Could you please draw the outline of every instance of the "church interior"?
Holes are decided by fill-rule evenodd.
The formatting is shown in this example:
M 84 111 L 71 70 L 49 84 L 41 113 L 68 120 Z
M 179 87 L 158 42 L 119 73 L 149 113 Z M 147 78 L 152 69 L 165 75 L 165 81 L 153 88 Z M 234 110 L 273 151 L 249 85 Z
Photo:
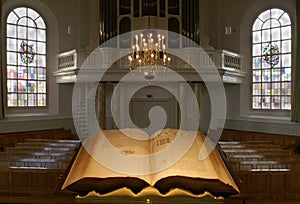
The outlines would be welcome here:
M 85 0 L 1 0 L 0 81 L 0 203 L 26 204 L 55 203 L 61 204 L 80 203 L 177 203 L 274 204 L 280 203 L 295 204 L 300 202 L 300 28 L 300 0 Z M 76 193 L 62 188 L 83 141 L 100 128 L 105 131 L 135 127 L 152 134 L 154 122 L 162 129 L 186 129 L 199 131 L 215 142 L 223 161 L 239 187 L 240 193 L 220 199 L 214 197 L 210 200 L 161 199 L 156 201 L 142 200 L 133 201 L 124 199 L 105 201 L 89 199 L 79 199 Z M 151 117 L 151 110 L 158 110 L 157 117 Z

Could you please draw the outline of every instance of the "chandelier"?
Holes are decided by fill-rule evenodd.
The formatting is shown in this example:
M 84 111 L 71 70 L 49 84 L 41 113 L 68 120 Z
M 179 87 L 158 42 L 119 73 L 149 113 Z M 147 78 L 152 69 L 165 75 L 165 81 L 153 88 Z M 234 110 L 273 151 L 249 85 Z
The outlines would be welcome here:
M 151 80 L 155 77 L 156 73 L 163 71 L 163 73 L 166 69 L 171 67 L 171 58 L 167 55 L 166 51 L 165 36 L 158 33 L 154 40 L 153 34 L 150 31 L 145 37 L 143 33 L 139 35 L 135 35 L 135 39 L 132 46 L 132 54 L 128 56 L 130 71 L 137 69 L 139 73 L 140 72 L 144 74 L 144 76 L 147 80 Z

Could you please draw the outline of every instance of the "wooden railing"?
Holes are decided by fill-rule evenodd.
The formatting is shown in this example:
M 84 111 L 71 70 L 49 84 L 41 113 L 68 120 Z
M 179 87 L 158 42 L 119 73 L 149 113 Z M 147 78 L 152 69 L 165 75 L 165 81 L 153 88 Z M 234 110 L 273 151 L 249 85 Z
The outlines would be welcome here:
M 222 69 L 234 71 L 242 71 L 242 61 L 243 57 L 239 54 L 226 50 L 222 49 L 224 50 L 212 50 L 206 51 L 211 59 L 212 61 L 218 69 Z
M 216 49 L 212 50 L 205 50 L 209 57 L 207 57 L 208 63 L 214 64 L 219 71 L 223 77 L 223 81 L 229 83 L 242 83 L 242 80 L 245 75 L 242 68 L 242 61 L 243 57 L 239 54 L 231 51 L 225 50 L 219 50 Z M 74 49 L 69 51 L 63 52 L 57 55 L 58 61 L 58 66 L 57 71 L 53 73 L 56 77 L 56 81 L 59 83 L 68 83 L 76 81 L 76 77 L 81 65 L 87 58 L 87 56 L 92 52 L 88 51 L 78 51 Z M 128 61 L 127 56 L 120 59 L 113 59 L 123 51 L 116 48 L 107 49 L 102 52 L 108 52 L 103 54 L 109 58 L 108 62 L 116 60 L 114 64 L 110 67 L 110 71 L 106 72 L 107 78 L 109 81 L 114 80 L 119 80 L 125 73 L 129 72 Z M 199 78 L 195 77 L 193 72 L 190 76 L 189 74 L 193 71 L 190 67 L 190 63 L 185 62 L 181 59 L 173 57 L 171 65 L 173 69 L 184 77 L 189 81 L 193 81 L 202 80 Z M 175 49 L 177 50 L 170 49 L 170 54 L 184 51 L 187 56 L 190 52 L 194 54 L 194 48 L 183 48 L 182 50 Z M 99 63 L 104 63 L 98 66 L 105 66 L 105 60 L 100 60 Z M 126 54 L 128 51 L 123 50 Z
M 58 65 L 58 71 L 67 70 L 74 70 L 78 68 L 77 57 L 77 53 L 76 49 L 72 49 L 72 50 L 60 53 L 57 55 Z

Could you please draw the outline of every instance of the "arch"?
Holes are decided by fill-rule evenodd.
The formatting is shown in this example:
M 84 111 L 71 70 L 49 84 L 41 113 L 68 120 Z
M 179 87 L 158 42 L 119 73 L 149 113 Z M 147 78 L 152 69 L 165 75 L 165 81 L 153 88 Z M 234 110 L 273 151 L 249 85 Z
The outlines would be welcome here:
M 270 117 L 274 118 L 278 117 L 282 118 L 290 119 L 290 111 L 273 111 L 253 110 L 251 107 L 251 95 L 252 91 L 251 89 L 252 73 L 251 75 L 252 61 L 252 27 L 255 21 L 259 14 L 268 9 L 275 8 L 279 8 L 283 10 L 289 14 L 291 21 L 292 27 L 291 25 L 292 33 L 292 39 L 296 39 L 294 31 L 296 27 L 295 24 L 296 14 L 295 5 L 289 1 L 283 2 L 279 0 L 258 0 L 247 9 L 241 21 L 240 26 L 240 53 L 244 56 L 243 60 L 243 64 L 244 70 L 248 73 L 245 78 L 240 90 L 240 115 L 246 117 L 251 117 L 255 116 L 264 117 Z M 294 67 L 295 63 L 295 59 L 293 56 L 292 67 Z M 295 50 L 295 47 L 292 47 L 292 54 Z
M 3 4 L 2 9 L 3 9 L 2 22 L 6 22 L 9 14 L 16 8 L 21 7 L 26 7 L 35 10 L 44 20 L 45 25 L 47 25 L 47 31 L 46 35 L 47 39 L 46 57 L 47 59 L 46 63 L 47 71 L 47 85 L 48 99 L 46 107 L 42 108 L 35 109 L 31 108 L 29 112 L 34 112 L 35 114 L 46 113 L 52 114 L 54 113 L 58 113 L 58 87 L 54 78 L 51 73 L 55 71 L 57 66 L 56 61 L 56 56 L 58 52 L 58 26 L 57 21 L 55 16 L 45 3 L 39 1 L 29 0 L 25 0 L 21 2 L 17 0 L 10 0 L 12 1 L 7 1 Z M 15 114 L 22 116 L 23 113 L 27 114 L 29 110 L 26 108 L 19 109 L 13 108 L 8 108 L 4 103 L 5 109 L 5 113 L 7 117 L 13 116 Z M 6 64 L 6 38 L 2 38 L 3 45 L 2 49 L 4 64 Z M 3 34 L 7 32 L 6 24 L 2 25 Z M 8 100 L 5 93 L 4 95 L 4 101 Z M 6 87 L 5 92 L 6 94 Z
M 289 15 L 281 9 L 273 8 L 264 11 L 256 19 L 252 27 L 252 57 L 253 61 L 252 66 L 252 109 L 261 110 L 261 109 L 278 110 L 291 110 L 291 72 L 292 68 L 291 63 L 291 40 L 291 23 Z
M 47 43 L 46 34 L 47 28 L 43 19 L 37 11 L 27 7 L 17 7 L 10 12 L 6 21 L 6 43 L 6 56 L 7 54 L 6 65 L 7 107 L 46 107 L 47 103 L 47 97 L 46 84 L 47 80 L 46 67 L 46 51 Z

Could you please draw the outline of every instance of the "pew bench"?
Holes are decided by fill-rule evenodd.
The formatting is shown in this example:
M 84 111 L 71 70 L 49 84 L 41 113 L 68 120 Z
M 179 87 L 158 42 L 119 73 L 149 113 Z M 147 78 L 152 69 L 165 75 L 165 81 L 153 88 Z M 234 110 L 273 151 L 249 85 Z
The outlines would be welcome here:
M 25 158 L 42 159 L 60 159 L 71 160 L 73 157 L 74 153 L 70 152 L 56 153 L 38 152 L 30 152 L 26 151 L 24 152 L 0 152 L 0 158 Z
M 50 169 L 65 169 L 68 165 L 70 161 L 71 160 L 64 160 L 46 159 L 41 159 L 23 158 L 0 158 L 0 166 L 13 167 L 33 167 Z
M 70 152 L 74 151 L 74 148 L 66 147 L 7 147 L 6 149 L 5 147 L 5 152 L 36 152 L 40 152 L 57 153 Z

